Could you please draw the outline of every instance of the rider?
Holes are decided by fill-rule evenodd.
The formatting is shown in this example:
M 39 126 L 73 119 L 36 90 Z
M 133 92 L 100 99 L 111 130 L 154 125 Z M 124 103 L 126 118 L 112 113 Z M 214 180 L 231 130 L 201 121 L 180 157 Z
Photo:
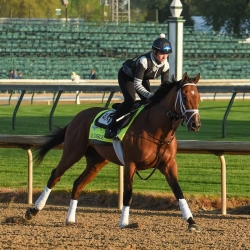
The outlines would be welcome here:
M 124 97 L 124 102 L 120 104 L 114 115 L 112 120 L 105 132 L 104 138 L 114 138 L 117 134 L 117 124 L 116 119 L 130 112 L 136 99 L 135 94 L 136 92 L 143 102 L 147 100 L 153 95 L 150 91 L 150 86 L 149 79 L 153 79 L 157 78 L 161 75 L 161 82 L 169 81 L 169 64 L 167 60 L 169 54 L 172 53 L 172 48 L 170 42 L 165 38 L 165 34 L 160 34 L 159 38 L 154 41 L 152 45 L 152 51 L 132 59 L 126 61 L 120 69 L 118 73 L 118 80 L 122 93 Z

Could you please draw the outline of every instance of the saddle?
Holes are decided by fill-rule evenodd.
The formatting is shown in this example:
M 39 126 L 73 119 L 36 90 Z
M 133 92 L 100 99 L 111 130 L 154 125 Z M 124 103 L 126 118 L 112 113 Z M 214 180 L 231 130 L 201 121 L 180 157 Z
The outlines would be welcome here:
M 112 120 L 113 117 L 115 112 L 119 106 L 120 104 L 121 103 L 116 103 L 112 105 L 112 110 L 108 110 L 100 115 L 100 116 L 96 118 L 94 124 L 99 127 L 106 129 Z M 133 117 L 138 108 L 144 104 L 141 100 L 135 102 L 131 111 L 123 118 L 118 122 L 118 128 L 120 129 L 127 126 Z

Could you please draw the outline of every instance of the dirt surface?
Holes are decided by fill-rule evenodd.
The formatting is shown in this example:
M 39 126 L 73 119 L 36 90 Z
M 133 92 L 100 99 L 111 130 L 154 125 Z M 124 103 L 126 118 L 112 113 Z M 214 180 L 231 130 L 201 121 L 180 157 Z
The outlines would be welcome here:
M 77 221 L 75 225 L 66 226 L 65 221 L 70 197 L 70 193 L 52 192 L 45 208 L 31 221 L 25 221 L 24 215 L 29 205 L 26 204 L 27 196 L 25 192 L 10 192 L 0 191 L 0 249 L 101 249 L 114 250 L 147 249 L 151 250 L 166 249 L 224 249 L 250 249 L 250 235 L 249 231 L 250 217 L 249 199 L 227 200 L 228 214 L 223 216 L 220 210 L 220 199 L 198 198 L 200 199 L 188 198 L 187 200 L 196 221 L 200 228 L 201 233 L 188 233 L 187 224 L 182 217 L 177 203 L 172 196 L 146 195 L 135 194 L 130 214 L 130 228 L 119 229 L 120 211 L 117 207 L 117 194 L 111 192 L 103 193 L 86 193 L 82 194 L 78 204 L 77 213 Z M 35 193 L 34 202 L 37 198 L 39 193 Z

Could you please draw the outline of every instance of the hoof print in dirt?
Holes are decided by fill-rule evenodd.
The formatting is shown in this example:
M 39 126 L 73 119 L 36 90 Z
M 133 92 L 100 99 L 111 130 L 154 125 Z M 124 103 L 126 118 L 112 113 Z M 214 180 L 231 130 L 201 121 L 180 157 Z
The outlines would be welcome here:
M 193 224 L 188 226 L 188 231 L 192 233 L 193 231 L 195 233 L 200 232 L 199 226 L 197 224 Z
M 10 217 L 6 218 L 5 223 L 12 224 L 27 224 L 27 220 L 26 219 L 22 217 L 14 216 L 15 217 Z

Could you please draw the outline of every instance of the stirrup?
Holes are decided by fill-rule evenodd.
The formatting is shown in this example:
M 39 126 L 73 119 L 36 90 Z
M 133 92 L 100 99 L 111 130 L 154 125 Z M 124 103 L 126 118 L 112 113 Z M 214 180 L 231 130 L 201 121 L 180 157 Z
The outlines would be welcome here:
M 117 131 L 112 130 L 108 129 L 106 129 L 104 136 L 105 138 L 110 139 L 114 138 L 117 134 Z

